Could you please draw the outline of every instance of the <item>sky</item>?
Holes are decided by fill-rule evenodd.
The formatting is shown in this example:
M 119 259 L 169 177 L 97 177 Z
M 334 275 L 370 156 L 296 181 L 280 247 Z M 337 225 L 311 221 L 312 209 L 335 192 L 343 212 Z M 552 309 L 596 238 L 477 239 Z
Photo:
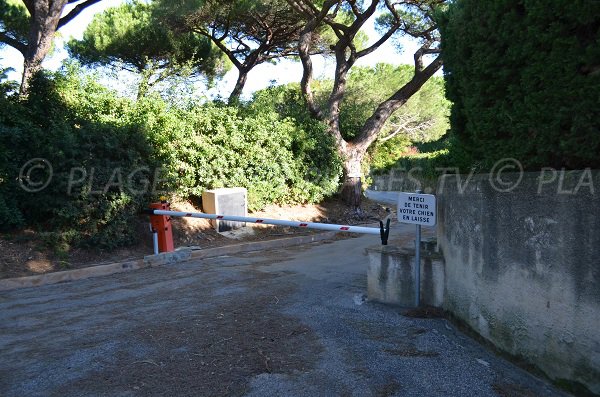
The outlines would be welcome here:
M 254 68 L 250 73 L 242 96 L 247 98 L 254 92 L 272 85 L 284 84 L 292 82 L 299 82 L 302 75 L 302 67 L 300 63 L 289 60 L 283 60 L 275 64 L 262 64 Z M 85 9 L 76 18 L 59 30 L 60 36 L 56 38 L 55 45 L 56 50 L 53 55 L 46 58 L 42 66 L 49 70 L 57 70 L 61 67 L 63 60 L 67 58 L 67 53 L 63 44 L 72 37 L 81 39 L 86 26 L 90 23 L 94 15 L 101 12 L 107 8 L 116 6 L 124 2 L 124 0 L 103 0 L 98 3 Z M 413 54 L 419 46 L 414 40 L 402 39 L 401 44 L 404 49 L 403 53 L 398 53 L 390 40 L 373 53 L 360 59 L 356 64 L 362 66 L 371 66 L 381 62 L 396 64 L 413 64 Z M 0 67 L 12 67 L 15 71 L 9 74 L 9 78 L 20 81 L 22 70 L 23 59 L 20 53 L 8 45 L 0 50 Z M 219 96 L 226 98 L 233 89 L 237 78 L 237 70 L 233 68 L 216 85 L 205 93 L 206 97 L 213 98 Z M 332 78 L 335 65 L 334 60 L 326 60 L 322 57 L 314 57 L 315 78 Z M 379 37 L 372 22 L 366 25 L 366 31 L 370 42 L 374 42 Z M 102 83 L 118 90 L 123 88 L 122 82 L 105 78 Z M 66 8 L 64 14 L 68 12 L 71 8 Z

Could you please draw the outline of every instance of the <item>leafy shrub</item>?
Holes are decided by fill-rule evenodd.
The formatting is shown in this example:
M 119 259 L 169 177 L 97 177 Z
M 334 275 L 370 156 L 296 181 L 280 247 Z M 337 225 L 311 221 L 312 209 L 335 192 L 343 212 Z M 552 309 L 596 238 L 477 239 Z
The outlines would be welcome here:
M 290 148 L 299 168 L 297 194 L 306 195 L 307 202 L 319 202 L 324 198 L 337 192 L 342 171 L 342 163 L 337 151 L 334 139 L 328 132 L 325 125 L 311 117 L 301 96 L 298 83 L 280 86 L 272 87 L 256 92 L 252 101 L 240 110 L 245 117 L 266 113 L 274 113 L 278 115 L 279 119 L 293 127 L 289 133 L 292 139 Z
M 197 105 L 184 108 L 168 105 L 157 94 L 135 102 L 119 97 L 96 82 L 93 76 L 83 76 L 77 65 L 71 64 L 62 72 L 37 76 L 31 83 L 29 99 L 23 102 L 0 95 L 0 225 L 4 230 L 27 225 L 46 232 L 44 239 L 62 251 L 74 244 L 111 248 L 132 243 L 136 240 L 135 220 L 140 210 L 162 192 L 187 197 L 201 194 L 205 189 L 237 186 L 246 187 L 249 192 L 249 208 L 256 211 L 269 203 L 298 203 L 317 202 L 336 191 L 341 168 L 330 138 L 321 125 L 313 123 L 300 124 L 290 117 L 284 117 L 272 109 L 256 107 L 236 108 L 213 104 Z M 51 183 L 39 192 L 27 192 L 19 185 L 29 183 L 26 172 L 20 175 L 21 167 L 33 158 L 45 159 L 53 168 Z M 33 182 L 49 177 L 44 170 L 38 169 L 30 175 Z
M 451 130 L 473 161 L 486 168 L 502 157 L 513 157 L 521 161 L 528 170 L 542 167 L 569 168 L 600 167 L 599 97 L 600 85 L 600 2 L 582 0 L 532 1 L 504 0 L 459 0 L 452 3 L 441 24 L 444 65 L 448 97 L 453 103 L 451 114 Z
M 76 82 L 73 76 L 56 74 L 53 78 L 39 74 L 32 82 L 29 98 L 24 104 L 4 97 L 0 117 L 0 173 L 3 177 L 0 186 L 4 203 L 0 207 L 3 228 L 25 225 L 56 232 L 60 237 L 48 241 L 61 240 L 61 244 L 84 243 L 107 247 L 112 247 L 134 242 L 136 237 L 130 225 L 140 206 L 148 201 L 148 195 L 133 195 L 120 184 L 115 170 L 126 172 L 142 165 L 152 167 L 153 150 L 138 129 L 122 121 L 127 110 L 127 105 L 115 99 L 113 94 L 89 80 Z M 37 192 L 26 191 L 21 185 L 29 186 L 27 169 L 21 167 L 34 158 L 45 159 L 52 167 L 52 174 L 37 169 L 30 175 L 33 182 L 52 178 L 47 187 Z
M 161 112 L 156 108 L 154 112 L 146 113 L 149 119 L 147 135 L 154 138 L 157 145 L 163 144 L 162 149 L 169 165 L 170 179 L 177 181 L 175 189 L 182 196 L 199 195 L 207 188 L 239 186 L 247 188 L 249 193 L 249 209 L 254 210 L 259 209 L 270 203 L 314 202 L 319 199 L 319 187 L 305 180 L 302 165 L 292 151 L 293 137 L 296 127 L 288 120 L 279 120 L 278 114 L 265 112 L 252 116 L 240 117 L 236 108 L 216 106 L 210 104 L 187 111 L 171 112 Z
M 383 142 L 377 142 L 369 148 L 368 155 L 369 153 L 369 160 L 370 166 L 373 171 L 390 168 L 400 159 L 409 153 L 412 141 L 408 137 L 400 135 Z
M 419 143 L 412 147 L 412 151 L 404 154 L 396 161 L 387 163 L 383 166 L 371 168 L 371 177 L 379 183 L 387 183 L 388 188 L 393 188 L 388 178 L 395 180 L 406 178 L 419 181 L 422 189 L 436 190 L 439 177 L 445 174 L 467 173 L 476 172 L 480 169 L 480 165 L 472 162 L 472 159 L 456 141 L 453 137 L 445 137 L 436 141 Z
M 272 109 L 257 104 L 240 108 L 210 103 L 185 109 L 168 107 L 163 101 L 155 97 L 139 101 L 133 116 L 137 123 L 144 125 L 144 133 L 157 149 L 157 155 L 165 166 L 165 178 L 170 181 L 172 190 L 182 196 L 199 196 L 205 189 L 236 186 L 247 187 L 249 194 L 249 210 L 258 210 L 270 203 L 284 204 L 317 202 L 336 191 L 341 168 L 333 143 L 323 126 L 312 123 L 302 124 L 290 117 L 283 116 Z

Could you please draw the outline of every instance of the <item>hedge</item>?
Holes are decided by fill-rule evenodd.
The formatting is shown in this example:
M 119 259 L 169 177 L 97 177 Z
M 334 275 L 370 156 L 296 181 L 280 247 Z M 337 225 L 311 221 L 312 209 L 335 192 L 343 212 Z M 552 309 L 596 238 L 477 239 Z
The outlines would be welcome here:
M 458 0 L 453 2 L 441 22 L 442 44 L 447 96 L 453 103 L 451 114 L 451 132 L 471 157 L 472 162 L 487 168 L 499 159 L 511 156 L 521 161 L 527 170 L 535 170 L 541 167 L 569 168 L 574 169 L 587 167 L 600 168 L 600 6 L 600 2 L 584 0 Z

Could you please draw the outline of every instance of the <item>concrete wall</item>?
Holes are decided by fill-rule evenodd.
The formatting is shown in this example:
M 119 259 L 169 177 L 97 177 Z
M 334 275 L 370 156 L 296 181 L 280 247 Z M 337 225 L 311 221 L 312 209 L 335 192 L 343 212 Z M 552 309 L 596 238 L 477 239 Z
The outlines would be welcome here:
M 466 176 L 444 176 L 438 184 L 438 243 L 445 259 L 445 307 L 502 350 L 521 357 L 538 367 L 553 379 L 565 379 L 582 383 L 595 393 L 600 393 L 600 172 L 587 170 L 568 173 L 525 173 L 520 183 L 518 174 L 503 174 L 501 188 L 517 185 L 511 192 L 500 192 L 494 188 L 488 175 L 476 175 L 465 185 Z

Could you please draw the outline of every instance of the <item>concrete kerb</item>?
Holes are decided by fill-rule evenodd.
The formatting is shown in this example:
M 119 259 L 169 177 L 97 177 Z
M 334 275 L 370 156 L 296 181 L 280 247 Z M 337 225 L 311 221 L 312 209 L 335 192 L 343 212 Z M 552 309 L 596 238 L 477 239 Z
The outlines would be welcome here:
M 265 250 L 306 244 L 333 239 L 339 232 L 326 232 L 312 235 L 244 243 L 200 250 L 193 250 L 189 248 L 180 249 L 173 252 L 147 256 L 143 259 L 132 260 L 84 268 L 31 276 L 4 279 L 0 280 L 0 291 L 7 291 L 17 289 L 34 287 L 95 277 L 105 276 L 123 272 L 187 261 L 194 259 L 202 259 L 226 255 L 230 255 L 248 252 Z

